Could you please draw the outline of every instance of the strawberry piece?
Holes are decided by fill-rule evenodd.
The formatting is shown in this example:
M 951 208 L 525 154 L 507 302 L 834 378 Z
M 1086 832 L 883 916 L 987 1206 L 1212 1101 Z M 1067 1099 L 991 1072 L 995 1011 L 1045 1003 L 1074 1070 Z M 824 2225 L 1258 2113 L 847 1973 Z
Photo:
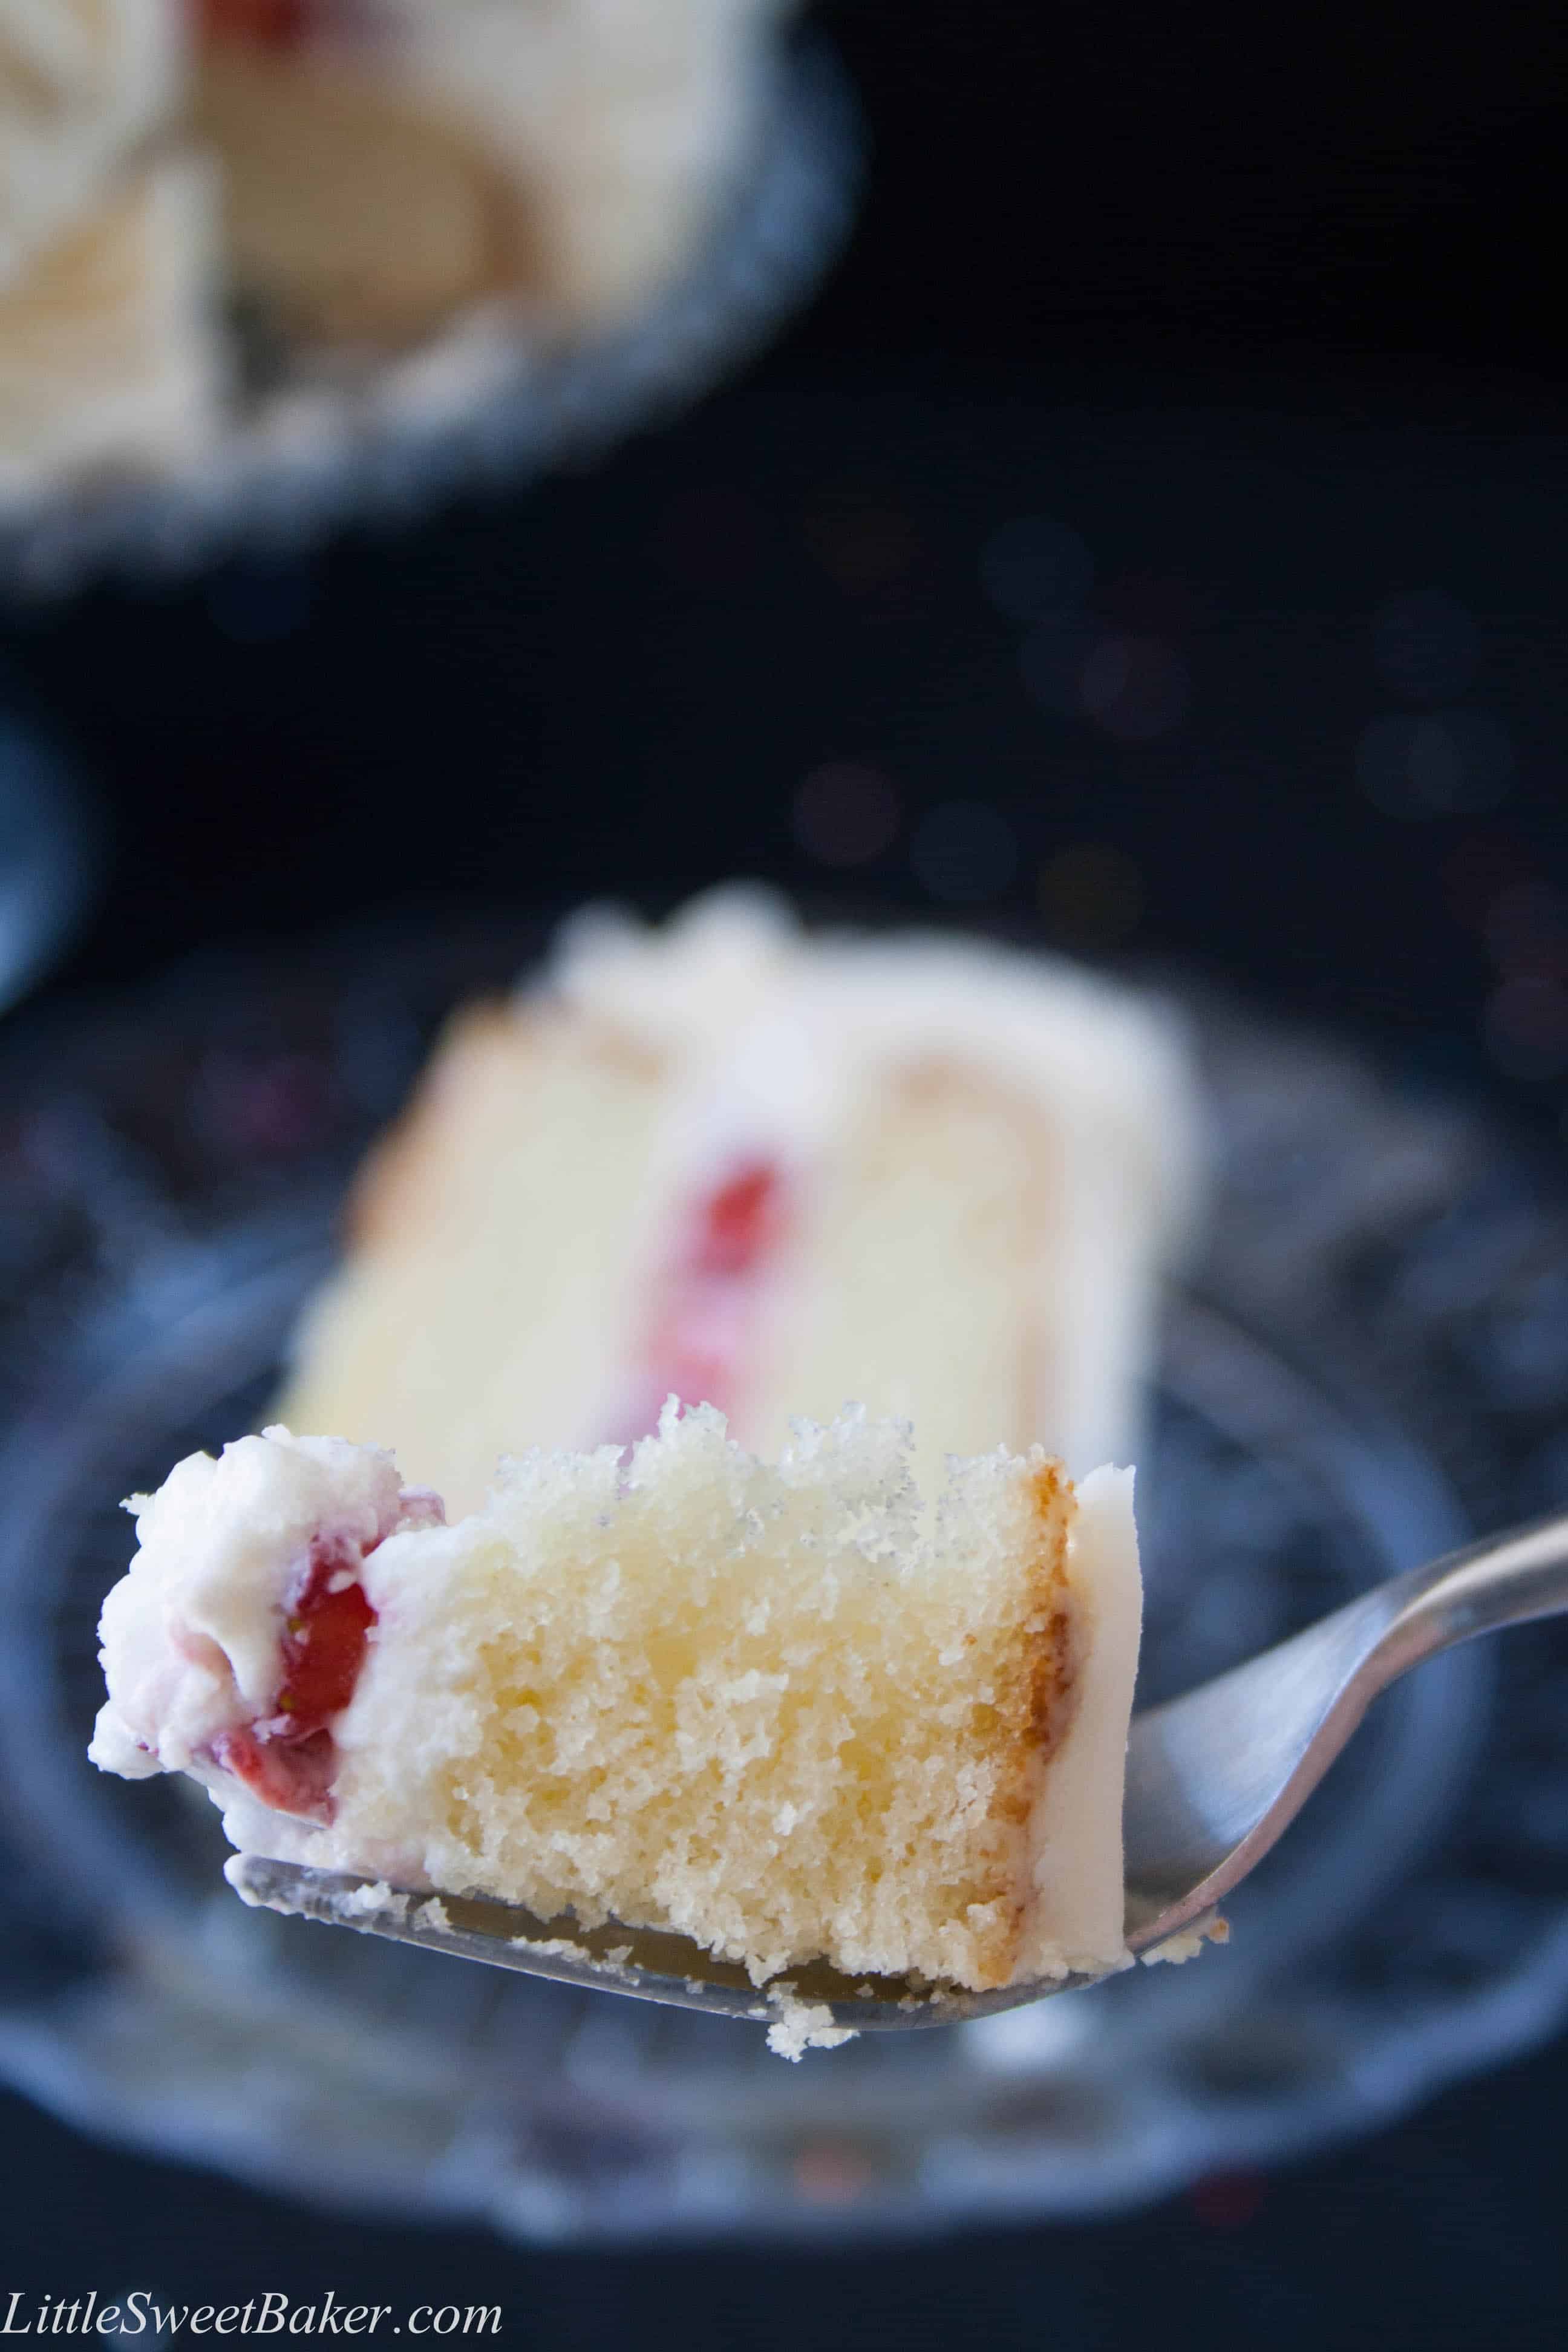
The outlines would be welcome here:
M 721 1181 L 695 1199 L 679 1221 L 662 1271 L 654 1284 L 631 1387 L 631 1405 L 613 1433 L 626 1443 L 653 1426 L 666 1397 L 672 1392 L 688 1403 L 707 1402 L 731 1412 L 755 1343 L 760 1303 L 773 1257 L 787 1231 L 790 1206 L 784 1171 L 773 1160 L 752 1156 L 735 1162 Z
M 310 1737 L 349 1704 L 354 1692 L 375 1613 L 352 1571 L 363 1557 L 356 1549 L 342 1544 L 329 1549 L 319 1538 L 312 1546 L 303 1586 L 289 1609 L 283 1644 L 284 1675 L 278 1700 L 278 1713 L 288 1718 L 288 1738 L 299 1740 Z
M 271 1717 L 221 1737 L 214 1745 L 214 1760 L 242 1781 L 260 1801 L 277 1811 L 325 1823 L 332 1818 L 331 1787 L 338 1758 L 329 1723 L 352 1701 L 376 1614 L 355 1575 L 365 1555 L 348 1540 L 318 1538 L 312 1543 L 304 1573 L 289 1601 L 282 1645 L 283 1676 Z
M 742 1163 L 698 1208 L 687 1265 L 695 1272 L 738 1275 L 753 1269 L 778 1240 L 783 1225 L 783 1182 L 781 1171 L 771 1162 L 754 1160 Z
M 331 1785 L 337 1770 L 337 1751 L 330 1731 L 322 1729 L 302 1739 L 268 1738 L 253 1727 L 223 1735 L 213 1745 L 214 1762 L 241 1780 L 260 1802 L 281 1812 L 327 1825 L 332 1818 Z

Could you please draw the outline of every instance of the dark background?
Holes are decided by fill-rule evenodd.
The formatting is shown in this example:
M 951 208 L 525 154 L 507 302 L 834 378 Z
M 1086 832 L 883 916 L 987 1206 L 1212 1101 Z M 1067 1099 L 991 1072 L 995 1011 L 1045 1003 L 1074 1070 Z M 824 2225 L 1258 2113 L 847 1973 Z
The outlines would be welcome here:
M 3 646 L 20 695 L 71 744 L 108 804 L 114 841 L 103 907 L 49 994 L 131 980 L 215 939 L 308 932 L 398 904 L 416 917 L 468 896 L 535 909 L 608 887 L 658 901 L 738 869 L 929 913 L 976 910 L 1072 945 L 1194 963 L 1264 1001 L 1344 1027 L 1559 1148 L 1568 1085 L 1568 475 L 1560 265 L 1568 123 L 1568 17 L 1542 5 L 1436 13 L 1391 5 L 1048 7 L 1015 0 L 862 0 L 822 12 L 859 86 L 874 141 L 869 197 L 854 247 L 817 305 L 743 379 L 585 477 L 457 507 L 395 538 L 353 533 L 307 561 L 235 562 L 178 591 L 117 589 L 16 614 Z M 8 2102 L 12 2179 L 0 2289 L 152 2286 L 193 2301 L 260 2290 L 502 2299 L 513 2344 L 833 2345 L 1194 2344 L 1557 2346 L 1568 2323 L 1561 2227 L 1568 2050 L 1458 2090 L 1365 2147 L 1259 2179 L 1212 2182 L 1146 2216 L 875 2253 L 525 2257 L 484 2240 L 332 2221 L 94 2147 Z M 1159 653 L 1152 702 L 1063 709 L 1045 646 L 996 595 L 997 530 L 1042 514 L 1075 531 L 1094 561 L 1070 627 Z M 823 769 L 850 766 L 868 818 L 853 858 L 821 821 Z M 1430 721 L 1480 765 L 1384 767 Z

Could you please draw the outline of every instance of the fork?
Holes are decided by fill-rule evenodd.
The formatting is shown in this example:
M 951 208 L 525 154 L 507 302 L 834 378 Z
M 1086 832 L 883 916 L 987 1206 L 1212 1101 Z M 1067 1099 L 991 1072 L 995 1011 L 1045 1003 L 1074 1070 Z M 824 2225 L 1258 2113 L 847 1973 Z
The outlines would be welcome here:
M 1486 1631 L 1568 1611 L 1568 1514 L 1490 1538 L 1378 1586 L 1301 1633 L 1179 1698 L 1138 1715 L 1131 1725 L 1124 1812 L 1125 1937 L 1129 1951 L 1147 1958 L 1188 1957 L 1204 1935 L 1223 1932 L 1215 1909 L 1276 1843 L 1345 1745 L 1377 1694 L 1422 1661 Z M 776 2021 L 782 1999 L 827 2007 L 835 2026 L 858 2031 L 925 2027 L 988 2016 L 1099 1980 L 1083 1973 L 977 1992 L 880 1977 L 848 1977 L 819 1962 L 792 1971 L 786 1986 L 757 1987 L 742 1969 L 674 1933 L 550 1921 L 487 1899 L 397 1892 L 380 1885 L 246 1854 L 233 1856 L 226 1874 L 247 1902 L 530 1974 L 730 2017 Z

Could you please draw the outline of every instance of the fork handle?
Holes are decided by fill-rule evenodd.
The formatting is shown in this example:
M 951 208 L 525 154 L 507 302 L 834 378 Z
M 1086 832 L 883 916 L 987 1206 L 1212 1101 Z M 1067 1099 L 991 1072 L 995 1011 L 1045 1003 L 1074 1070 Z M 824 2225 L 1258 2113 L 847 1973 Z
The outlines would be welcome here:
M 1369 1654 L 1366 1664 L 1381 1687 L 1423 1660 L 1477 1635 L 1510 1624 L 1568 1612 L 1568 1514 L 1559 1513 L 1540 1522 L 1479 1541 L 1436 1562 L 1394 1580 L 1379 1590 L 1388 1616 Z

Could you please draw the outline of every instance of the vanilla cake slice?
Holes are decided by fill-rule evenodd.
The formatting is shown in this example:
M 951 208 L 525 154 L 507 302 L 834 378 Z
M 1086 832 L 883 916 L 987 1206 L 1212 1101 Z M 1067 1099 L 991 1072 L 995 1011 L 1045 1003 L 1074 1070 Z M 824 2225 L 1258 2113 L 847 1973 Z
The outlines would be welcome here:
M 597 914 L 570 926 L 539 984 L 458 1014 L 406 1113 L 363 1170 L 352 1211 L 347 1261 L 307 1314 L 277 1417 L 395 1449 L 406 1473 L 468 1511 L 481 1502 L 499 1455 L 519 1439 L 575 1450 L 647 1433 L 668 1394 L 720 1407 L 741 1443 L 770 1457 L 787 1442 L 794 1415 L 827 1422 L 848 1399 L 915 1426 L 920 1482 L 934 1490 L 945 1458 L 1047 1440 L 1074 1473 L 1135 1454 L 1161 1277 L 1193 1222 L 1199 1157 L 1195 1092 L 1182 1039 L 1158 1005 L 1062 961 L 936 936 L 807 935 L 771 896 L 734 887 L 709 896 L 661 929 Z
M 180 1464 L 155 1496 L 134 1498 L 141 1549 L 104 1605 L 101 1631 L 109 1694 L 90 1751 L 100 1766 L 132 1778 L 182 1769 L 207 1786 L 238 1849 L 417 1888 L 492 1896 L 551 1916 L 675 1929 L 765 1979 L 821 1957 L 840 1968 L 979 1989 L 1123 1964 L 1121 1806 L 1141 1606 L 1131 1473 L 1099 1470 L 1076 1489 L 1041 1450 L 957 1462 L 931 1509 L 910 1478 L 908 1431 L 851 1410 L 826 1427 L 803 1423 L 773 1464 L 742 1452 L 713 1410 L 679 1413 L 671 1400 L 653 1437 L 579 1455 L 531 1452 L 510 1465 L 482 1512 L 447 1527 L 434 1496 L 404 1489 L 388 1454 L 278 1428 Z

